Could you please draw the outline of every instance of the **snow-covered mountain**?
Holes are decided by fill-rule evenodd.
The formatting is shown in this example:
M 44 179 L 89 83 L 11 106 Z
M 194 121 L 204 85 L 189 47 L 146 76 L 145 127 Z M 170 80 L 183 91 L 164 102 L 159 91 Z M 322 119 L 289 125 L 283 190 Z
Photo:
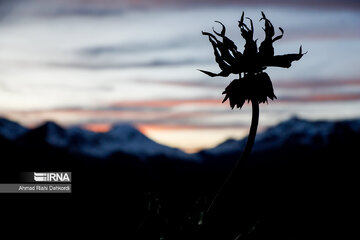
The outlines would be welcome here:
M 246 144 L 246 138 L 241 140 L 236 140 L 230 139 L 211 149 L 207 149 L 195 154 L 187 154 L 178 149 L 173 148 L 159 144 L 148 138 L 131 125 L 115 125 L 110 131 L 103 133 L 97 133 L 86 130 L 79 127 L 72 127 L 65 129 L 53 122 L 47 122 L 36 128 L 32 129 L 28 129 L 14 122 L 1 118 L 0 121 L 0 137 L 6 141 L 12 142 L 22 146 L 36 146 L 42 149 L 46 149 L 49 147 L 62 150 L 69 154 L 74 155 L 88 156 L 92 158 L 103 159 L 110 158 L 117 154 L 121 154 L 143 160 L 153 158 L 163 158 L 193 162 L 211 162 L 214 164 L 222 164 L 230 166 L 240 155 Z M 267 159 L 272 159 L 275 154 L 280 154 L 291 150 L 293 154 L 297 155 L 296 151 L 300 152 L 305 149 L 307 151 L 327 151 L 333 147 L 337 148 L 360 144 L 360 119 L 337 121 L 310 121 L 297 118 L 292 118 L 257 134 L 252 153 L 253 163 L 259 162 L 265 157 L 261 156 L 265 154 Z
M 343 138 L 348 134 L 360 134 L 360 119 L 337 121 L 310 121 L 294 117 L 275 126 L 271 127 L 264 132 L 257 134 L 253 150 L 259 152 L 271 149 L 276 149 L 294 145 L 307 145 L 316 148 L 327 146 L 332 137 Z M 246 137 L 245 139 L 239 140 L 230 139 L 211 149 L 205 150 L 202 152 L 210 155 L 218 155 L 241 152 L 241 149 L 245 148 L 246 141 Z
M 69 148 L 71 152 L 85 154 L 100 158 L 106 158 L 117 152 L 135 156 L 140 159 L 145 159 L 150 157 L 165 156 L 172 158 L 184 160 L 197 160 L 196 158 L 192 157 L 178 149 L 173 148 L 162 145 L 155 142 L 144 135 L 131 125 L 122 124 L 113 126 L 110 131 L 103 133 L 96 133 L 77 127 L 69 128 L 67 132 L 69 139 Z
M 68 153 L 96 158 L 106 159 L 117 153 L 125 154 L 143 160 L 156 157 L 165 157 L 178 160 L 191 161 L 198 161 L 197 155 L 189 155 L 178 149 L 162 145 L 155 142 L 144 135 L 131 125 L 122 124 L 113 126 L 110 131 L 103 133 L 98 133 L 86 130 L 79 127 L 64 128 L 53 122 L 47 122 L 33 129 L 28 129 L 14 122 L 4 119 L 0 119 L 0 135 L 9 140 L 17 142 L 23 146 L 34 146 L 46 147 L 48 146 L 64 150 Z
M 311 158 L 311 154 L 321 152 L 325 159 L 325 155 L 335 151 L 353 151 L 356 145 L 360 146 L 360 119 L 332 121 L 312 121 L 301 119 L 295 117 L 269 128 L 265 131 L 257 134 L 254 146 L 251 154 L 250 165 L 267 163 L 274 163 L 274 161 L 284 161 L 285 157 L 290 162 L 298 158 L 304 154 Z M 239 157 L 246 144 L 246 138 L 241 140 L 236 140 L 230 139 L 211 149 L 204 150 L 199 153 L 203 158 L 216 160 L 220 164 L 233 164 L 235 160 Z
M 19 124 L 15 122 L 10 121 L 4 118 L 0 118 L 0 137 L 2 137 L 8 140 L 14 140 L 16 139 L 27 132 L 27 129 Z

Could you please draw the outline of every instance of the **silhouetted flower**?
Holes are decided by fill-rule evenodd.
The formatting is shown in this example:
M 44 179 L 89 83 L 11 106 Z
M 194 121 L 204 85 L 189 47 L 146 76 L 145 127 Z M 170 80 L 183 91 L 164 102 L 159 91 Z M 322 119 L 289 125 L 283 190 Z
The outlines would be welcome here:
M 244 11 L 238 24 L 242 36 L 245 40 L 244 50 L 243 53 L 239 52 L 236 45 L 229 38 L 225 36 L 226 30 L 225 26 L 221 22 L 217 21 L 222 27 L 220 34 L 213 29 L 214 34 L 207 32 L 202 32 L 202 34 L 208 36 L 209 40 L 213 47 L 215 58 L 222 72 L 217 73 L 201 70 L 200 71 L 212 77 L 219 76 L 228 77 L 231 73 L 239 75 L 239 79 L 233 80 L 223 93 L 226 95 L 223 102 L 229 99 L 232 109 L 235 106 L 241 108 L 246 100 L 261 103 L 267 102 L 268 97 L 272 100 L 276 98 L 270 78 L 267 74 L 262 71 L 269 67 L 276 67 L 289 68 L 292 62 L 299 60 L 303 55 L 301 45 L 298 53 L 281 55 L 274 55 L 273 43 L 283 37 L 284 31 L 280 27 L 281 35 L 274 37 L 275 33 L 272 23 L 268 20 L 263 12 L 260 21 L 265 20 L 265 26 L 263 29 L 265 33 L 265 37 L 258 50 L 257 43 L 257 39 L 253 41 L 254 29 L 252 19 L 246 17 L 250 22 L 250 28 L 244 22 Z M 216 36 L 221 37 L 219 41 Z
M 228 98 L 232 109 L 236 106 L 237 108 L 241 108 L 246 101 L 255 100 L 259 103 L 267 102 L 267 98 L 270 98 L 272 100 L 277 98 L 274 93 L 272 83 L 267 73 L 262 72 L 252 76 L 246 75 L 242 78 L 233 80 L 225 89 L 226 90 L 222 93 L 226 95 L 222 102 L 225 102 Z
M 252 106 L 252 117 L 250 129 L 245 148 L 242 152 L 241 158 L 239 159 L 222 186 L 212 200 L 207 212 L 210 212 L 224 188 L 230 181 L 237 181 L 237 176 L 241 176 L 244 163 L 250 154 L 255 140 L 259 118 L 259 104 L 266 102 L 269 97 L 272 100 L 276 98 L 269 75 L 263 71 L 268 67 L 276 67 L 289 68 L 292 62 L 299 60 L 303 55 L 301 45 L 298 53 L 281 55 L 274 55 L 273 43 L 283 37 L 284 32 L 282 28 L 279 28 L 281 34 L 275 37 L 275 31 L 272 23 L 268 20 L 263 12 L 260 21 L 264 20 L 265 24 L 263 29 L 265 33 L 265 37 L 258 50 L 257 43 L 257 39 L 253 40 L 254 30 L 252 19 L 247 18 L 251 24 L 249 28 L 244 22 L 244 11 L 238 24 L 241 34 L 245 41 L 244 49 L 243 53 L 239 52 L 236 45 L 226 35 L 226 28 L 222 23 L 217 21 L 222 27 L 221 33 L 217 32 L 213 29 L 214 34 L 207 32 L 202 32 L 202 34 L 208 36 L 209 40 L 212 45 L 214 51 L 215 59 L 221 70 L 218 74 L 207 71 L 199 70 L 211 77 L 220 76 L 226 77 L 231 74 L 239 74 L 239 78 L 232 81 L 225 89 L 223 102 L 229 99 L 230 105 L 233 110 L 234 107 L 241 108 L 246 101 L 251 102 Z M 217 40 L 217 35 L 222 40 Z

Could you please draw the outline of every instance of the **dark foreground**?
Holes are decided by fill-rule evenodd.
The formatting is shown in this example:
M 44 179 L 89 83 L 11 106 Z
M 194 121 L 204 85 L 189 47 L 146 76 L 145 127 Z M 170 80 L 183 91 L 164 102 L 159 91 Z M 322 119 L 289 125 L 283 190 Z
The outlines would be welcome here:
M 220 199 L 214 211 L 208 214 L 206 210 L 212 198 L 239 155 L 244 142 L 229 141 L 218 148 L 199 153 L 197 157 L 201 161 L 185 161 L 164 155 L 153 156 L 146 159 L 118 152 L 104 159 L 78 154 L 69 153 L 68 148 L 54 146 L 45 141 L 42 136 L 25 136 L 15 139 L 1 138 L 1 179 L 5 181 L 21 171 L 72 171 L 73 194 L 1 194 L 4 223 L 14 226 L 25 225 L 19 232 L 37 233 L 40 229 L 52 231 L 58 235 L 70 236 L 73 229 L 83 237 L 98 236 L 105 240 L 111 237 L 122 239 L 314 239 L 325 239 L 338 233 L 341 239 L 346 239 L 346 235 L 357 229 L 352 219 L 358 204 L 357 198 L 358 184 L 355 180 L 358 173 L 357 165 L 360 142 L 360 125 L 358 121 L 316 123 L 293 119 L 258 136 L 253 153 L 246 166 L 243 176 L 239 176 L 237 183 L 230 187 Z

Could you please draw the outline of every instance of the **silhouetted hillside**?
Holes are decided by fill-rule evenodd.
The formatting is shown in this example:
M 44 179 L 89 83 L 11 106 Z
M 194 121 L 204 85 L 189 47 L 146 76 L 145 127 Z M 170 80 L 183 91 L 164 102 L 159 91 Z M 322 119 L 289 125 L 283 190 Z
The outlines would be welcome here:
M 69 195 L 50 195 L 39 197 L 38 195 L 14 196 L 4 195 L 3 200 L 9 199 L 13 203 L 24 198 L 35 207 L 57 205 L 62 212 L 69 214 L 77 213 L 81 218 L 88 215 L 88 220 L 83 220 L 91 226 L 91 216 L 104 217 L 109 214 L 117 219 L 116 225 L 122 225 L 125 232 L 134 234 L 138 227 L 144 225 L 138 235 L 156 239 L 159 232 L 165 231 L 168 236 L 179 236 L 178 239 L 200 239 L 201 228 L 185 219 L 196 219 L 205 209 L 211 197 L 219 187 L 244 148 L 245 140 L 229 140 L 212 149 L 204 150 L 196 154 L 187 154 L 177 149 L 170 148 L 154 142 L 129 125 L 118 125 L 106 133 L 95 133 L 79 128 L 63 128 L 54 123 L 50 122 L 33 129 L 27 129 L 18 124 L 5 119 L 0 119 L 0 145 L 2 154 L 0 162 L 0 180 L 9 182 L 13 175 L 21 171 L 71 171 L 73 175 L 73 193 Z M 227 199 L 224 209 L 227 218 L 220 217 L 217 226 L 225 229 L 232 224 L 240 224 L 243 231 L 260 221 L 254 239 L 286 238 L 290 236 L 302 237 L 316 233 L 323 234 L 330 228 L 341 229 L 341 220 L 355 205 L 355 196 L 357 169 L 356 164 L 360 142 L 360 120 L 328 121 L 310 121 L 293 118 L 258 134 L 254 148 L 237 191 Z M 157 210 L 161 203 L 161 214 L 155 214 Z M 76 210 L 70 212 L 70 206 L 76 206 Z

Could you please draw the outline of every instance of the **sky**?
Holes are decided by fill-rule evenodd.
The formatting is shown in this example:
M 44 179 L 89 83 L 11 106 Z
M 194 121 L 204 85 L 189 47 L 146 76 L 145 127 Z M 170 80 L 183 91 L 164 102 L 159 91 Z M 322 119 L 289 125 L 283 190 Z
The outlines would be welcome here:
M 211 31 L 212 27 L 221 30 L 217 20 L 226 24 L 228 36 L 243 50 L 244 42 L 239 33 L 237 24 L 242 12 L 254 20 L 256 38 L 263 39 L 263 22 L 258 21 L 263 10 L 277 30 L 281 26 L 285 32 L 284 37 L 274 44 L 276 54 L 297 53 L 301 44 L 306 54 L 289 69 L 267 68 L 267 72 L 271 77 L 278 99 L 260 106 L 259 132 L 293 116 L 309 119 L 344 119 L 360 117 L 360 7 L 359 1 L 235 1 L 223 1 L 219 3 L 209 0 L 194 1 L 164 0 L 137 1 L 63 0 L 1 0 L 0 5 L 0 116 L 8 118 L 29 127 L 33 127 L 50 120 L 67 127 L 77 125 L 93 131 L 107 131 L 115 124 L 131 124 L 155 141 L 191 152 L 215 146 L 229 138 L 239 139 L 246 136 L 251 119 L 251 106 L 246 104 L 241 110 L 231 110 L 228 103 L 221 104 L 223 90 L 236 76 L 210 78 L 196 69 L 201 69 L 218 72 L 218 67 L 214 59 L 212 48 L 207 38 L 201 35 L 202 30 Z

